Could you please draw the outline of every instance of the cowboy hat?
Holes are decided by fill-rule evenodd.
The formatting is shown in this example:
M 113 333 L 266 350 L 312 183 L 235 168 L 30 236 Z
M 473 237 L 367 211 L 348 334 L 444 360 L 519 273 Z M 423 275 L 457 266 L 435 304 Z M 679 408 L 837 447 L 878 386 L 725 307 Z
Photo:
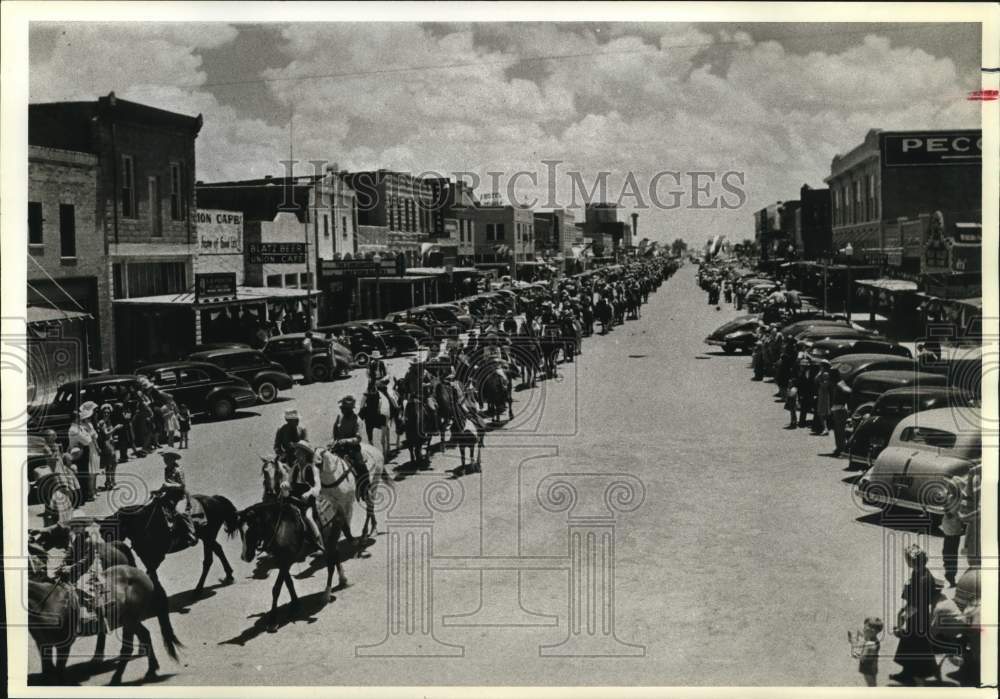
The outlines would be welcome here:
M 172 452 L 168 451 L 161 454 L 163 461 L 169 465 L 173 465 L 180 461 L 182 457 L 178 452 Z
M 109 412 L 113 411 L 113 406 L 109 403 L 105 403 L 101 405 L 100 409 L 102 413 L 105 412 Z
M 352 395 L 348 395 L 340 399 L 339 404 L 344 406 L 353 407 L 356 403 L 355 399 Z
M 370 359 L 381 359 L 382 357 L 381 352 L 378 350 L 372 350 L 370 354 Z
M 95 409 L 97 408 L 97 404 L 92 401 L 87 401 L 80 405 L 78 410 L 78 414 L 81 419 L 86 419 L 90 418 L 93 414 Z
M 299 412 L 295 409 L 289 409 L 284 412 L 284 418 L 286 421 L 299 420 Z

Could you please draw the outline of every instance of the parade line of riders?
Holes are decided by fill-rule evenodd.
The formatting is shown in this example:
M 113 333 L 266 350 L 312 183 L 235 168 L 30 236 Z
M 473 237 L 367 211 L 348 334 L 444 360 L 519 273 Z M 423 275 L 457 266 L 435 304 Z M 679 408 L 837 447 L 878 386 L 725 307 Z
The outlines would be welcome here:
M 367 386 L 359 406 L 353 395 L 341 398 L 328 445 L 313 445 L 296 409 L 288 409 L 273 441 L 274 459 L 263 459 L 265 501 L 240 512 L 222 496 L 189 495 L 180 454 L 172 450 L 161 454 L 165 464 L 164 483 L 146 504 L 124 507 L 102 521 L 74 516 L 74 507 L 94 498 L 99 470 L 105 473 L 104 489 L 115 488 L 115 465 L 129 455 L 142 456 L 163 445 L 186 447 L 191 415 L 145 377 L 115 405 L 81 404 L 69 432 L 69 448 L 64 451 L 54 432 L 45 433 L 47 479 L 43 495 L 46 527 L 28 532 L 33 585 L 70 585 L 76 592 L 67 600 L 77 618 L 72 636 L 97 633 L 101 648 L 114 586 L 103 569 L 120 555 L 133 564 L 133 551 L 144 564 L 153 584 L 162 592 L 155 569 L 166 555 L 204 541 L 205 557 L 199 590 L 215 555 L 221 559 L 231 583 L 232 569 L 214 538 L 222 527 L 231 535 L 240 532 L 268 506 L 274 519 L 273 544 L 281 517 L 295 512 L 306 543 L 327 558 L 331 577 L 335 565 L 345 583 L 334 543 L 326 532 L 336 512 L 320 495 L 350 482 L 354 497 L 369 507 L 364 531 L 376 527 L 371 494 L 387 460 L 390 430 L 404 434 L 414 467 L 428 467 L 424 447 L 438 434 L 443 448 L 448 429 L 463 459 L 455 474 L 480 470 L 483 438 L 489 419 L 497 426 L 505 409 L 511 419 L 514 382 L 528 389 L 540 378 L 556 378 L 558 362 L 572 362 L 582 350 L 582 339 L 640 316 L 640 307 L 680 265 L 667 257 L 649 257 L 554 281 L 549 289 L 520 297 L 520 314 L 493 315 L 464 339 L 451 335 L 436 351 L 414 357 L 403 379 L 392 379 L 377 354 L 367 367 Z M 32 631 L 43 659 L 43 671 L 58 672 L 60 647 Z M 163 521 L 166 541 L 151 544 L 154 520 Z M 47 550 L 66 547 L 66 556 L 51 567 Z M 275 603 L 285 571 L 276 582 L 273 599 Z M 129 539 L 131 552 L 113 540 Z M 379 449 L 373 439 L 376 428 L 383 440 Z M 250 561 L 265 542 L 256 542 L 250 556 Z M 165 639 L 169 622 L 160 617 Z M 341 527 L 351 539 L 348 519 Z M 149 647 L 151 673 L 156 661 Z M 148 633 L 139 622 L 135 634 Z M 465 448 L 470 448 L 470 462 L 466 465 Z M 106 549 L 109 538 L 118 548 Z M 335 463 L 349 466 L 339 473 Z
M 977 577 L 974 589 L 957 582 L 959 542 L 965 534 L 965 552 L 970 570 L 977 572 L 980 562 L 977 534 L 968 535 L 981 514 L 974 498 L 962 498 L 944 513 L 939 526 L 944 540 L 942 551 L 945 581 L 956 591 L 950 598 L 943 594 L 944 586 L 928 569 L 928 553 L 915 543 L 905 547 L 904 560 L 910 573 L 903 586 L 902 601 L 893 631 L 899 640 L 893 659 L 902 669 L 888 678 L 903 685 L 924 684 L 927 678 L 941 684 L 942 663 L 948 660 L 959 667 L 955 677 L 964 686 L 977 686 L 979 681 L 980 603 Z M 852 390 L 829 361 L 815 358 L 800 350 L 794 336 L 785 336 L 781 329 L 801 316 L 802 304 L 798 294 L 777 281 L 759 303 L 759 318 L 752 351 L 753 382 L 772 378 L 778 390 L 775 396 L 790 415 L 786 429 L 811 428 L 812 435 L 834 434 L 833 458 L 845 455 L 848 447 L 848 398 Z M 847 632 L 851 653 L 867 686 L 877 686 L 878 664 L 884 622 L 879 617 L 866 617 L 862 629 Z M 703 264 L 698 283 L 707 292 L 708 304 L 720 309 L 720 295 L 737 310 L 742 309 L 745 292 L 737 265 L 711 267 Z M 928 343 L 917 346 L 921 362 L 939 360 L 939 348 Z M 956 492 L 964 493 L 970 488 L 966 478 L 956 476 Z

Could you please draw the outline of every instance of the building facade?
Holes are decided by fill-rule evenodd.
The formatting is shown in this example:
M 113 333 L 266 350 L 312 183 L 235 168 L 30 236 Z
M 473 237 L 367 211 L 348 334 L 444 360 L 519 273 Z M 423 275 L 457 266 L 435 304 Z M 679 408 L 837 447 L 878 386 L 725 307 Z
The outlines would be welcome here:
M 525 207 L 507 205 L 505 206 L 481 206 L 475 209 L 474 230 L 476 263 L 504 263 L 512 260 L 516 262 L 534 260 L 534 252 L 535 248 L 534 217 L 532 209 Z
M 849 242 L 856 253 L 884 256 L 898 253 L 901 246 L 897 240 L 886 241 L 884 234 L 886 225 L 938 210 L 955 213 L 981 210 L 981 130 L 903 131 L 884 131 L 874 128 L 866 136 L 863 142 L 846 154 L 835 156 L 831 164 L 831 173 L 825 180 L 832 193 L 832 235 L 834 248 L 843 249 Z
M 475 254 L 475 210 L 478 203 L 472 188 L 463 181 L 452 181 L 447 178 L 428 179 L 432 192 L 432 203 L 430 239 L 439 250 L 440 263 L 450 265 L 467 265 L 473 263 Z
M 357 221 L 359 228 L 358 252 L 382 252 L 403 253 L 411 267 L 420 263 L 421 244 L 427 241 L 433 230 L 433 190 L 429 181 L 406 173 L 381 169 L 376 171 L 344 173 L 345 182 L 354 190 L 356 199 Z M 385 231 L 384 243 L 376 237 L 365 237 L 365 231 Z
M 90 368 L 99 369 L 109 368 L 113 355 L 113 324 L 108 261 L 104 232 L 98 224 L 97 197 L 99 172 L 97 155 L 90 153 L 30 145 L 28 156 L 28 258 L 26 268 L 28 305 L 72 313 L 84 313 L 90 316 L 73 336 L 87 344 L 78 355 L 80 375 L 85 375 Z
M 830 189 L 814 189 L 805 184 L 800 189 L 800 205 L 796 211 L 794 220 L 796 248 L 801 259 L 812 260 L 829 255 L 832 251 L 831 210 Z
M 196 247 L 195 201 L 194 190 L 195 142 L 202 125 L 202 116 L 192 117 L 117 98 L 113 92 L 95 101 L 29 104 L 29 144 L 97 155 L 97 225 L 104 237 L 110 270 L 112 300 L 187 292 L 193 280 L 193 257 Z M 146 352 L 161 342 L 169 343 L 169 334 L 164 333 L 170 319 L 153 315 L 123 318 L 116 307 L 112 326 L 114 358 L 109 369 L 125 363 L 138 352 Z

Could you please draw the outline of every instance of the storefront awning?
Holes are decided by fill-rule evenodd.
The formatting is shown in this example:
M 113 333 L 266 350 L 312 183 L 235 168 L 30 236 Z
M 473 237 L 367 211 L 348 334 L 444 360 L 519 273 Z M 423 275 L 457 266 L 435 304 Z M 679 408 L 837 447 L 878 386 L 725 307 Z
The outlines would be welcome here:
M 63 310 L 55 308 L 36 306 L 27 306 L 26 325 L 55 324 L 67 321 L 86 319 L 93 317 L 89 314 L 84 312 Z
M 916 292 L 919 286 L 914 282 L 906 280 L 892 279 L 860 279 L 855 281 L 856 285 L 869 287 L 883 291 L 887 291 L 897 293 Z
M 235 297 L 227 300 L 208 299 L 196 303 L 194 291 L 175 294 L 170 294 L 122 299 L 115 299 L 113 303 L 119 305 L 169 306 L 174 307 L 182 306 L 203 307 L 271 301 L 302 299 L 318 293 L 307 289 L 300 289 L 276 287 L 249 287 L 239 286 Z

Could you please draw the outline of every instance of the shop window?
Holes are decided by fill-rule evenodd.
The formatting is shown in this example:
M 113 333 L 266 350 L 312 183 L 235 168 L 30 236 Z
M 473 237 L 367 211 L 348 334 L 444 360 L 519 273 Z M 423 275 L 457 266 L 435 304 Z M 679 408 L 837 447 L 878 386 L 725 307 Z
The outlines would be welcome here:
M 298 273 L 289 273 L 284 275 L 284 286 L 287 288 L 296 288 L 298 285 Z
M 32 246 L 39 246 L 43 245 L 43 210 L 41 202 L 28 202 L 28 230 L 29 234 L 28 243 Z
M 172 221 L 182 220 L 184 216 L 183 205 L 183 189 L 181 172 L 182 171 L 180 163 L 170 163 L 170 213 Z
M 60 254 L 62 258 L 76 258 L 76 253 L 75 208 L 72 204 L 60 204 L 59 209 L 60 233 Z
M 271 275 L 267 275 L 266 280 L 266 287 L 282 287 L 282 278 L 280 274 L 273 274 Z
M 136 218 L 135 191 L 134 164 L 132 156 L 122 155 L 121 180 L 120 184 L 121 190 L 121 206 L 122 216 L 126 218 Z
M 300 276 L 301 284 L 301 288 L 306 289 L 312 289 L 312 273 L 301 273 Z

